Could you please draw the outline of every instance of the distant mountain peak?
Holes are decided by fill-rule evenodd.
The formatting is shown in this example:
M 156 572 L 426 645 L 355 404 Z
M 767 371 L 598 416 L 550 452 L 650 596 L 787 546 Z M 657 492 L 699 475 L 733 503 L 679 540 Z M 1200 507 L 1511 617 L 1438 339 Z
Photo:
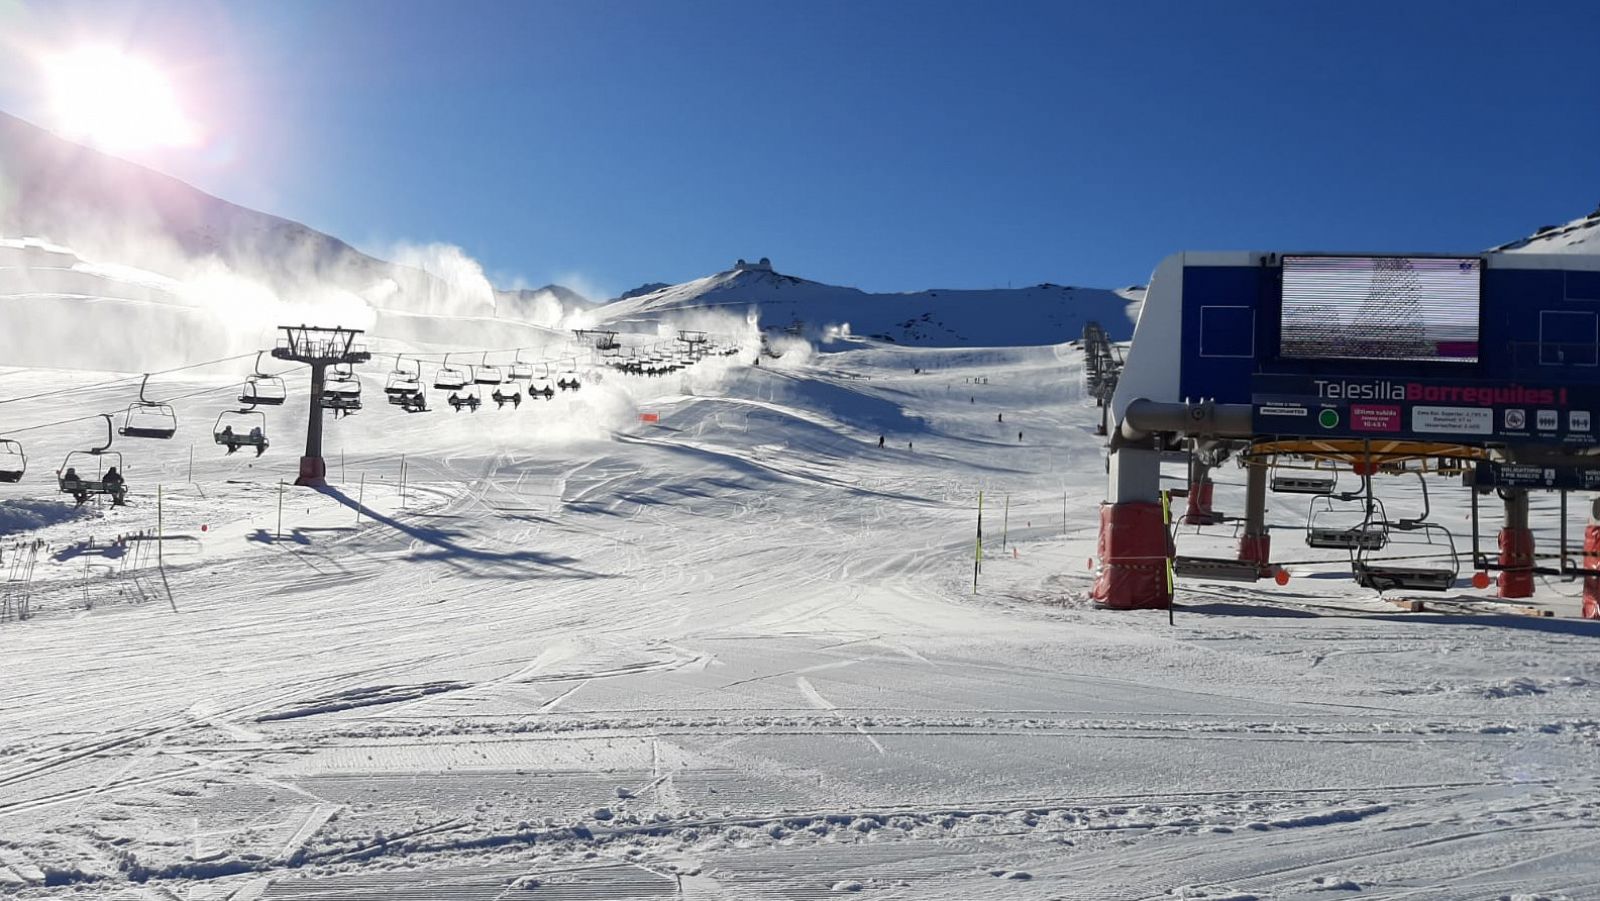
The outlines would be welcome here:
M 801 332 L 817 338 L 847 334 L 870 336 L 898 343 L 937 346 L 994 346 L 1055 343 L 1079 337 L 1085 320 L 1099 320 L 1115 337 L 1126 338 L 1132 329 L 1127 312 L 1130 299 L 1107 290 L 1057 285 L 1048 283 L 1022 288 L 931 290 L 897 293 L 869 293 L 853 287 L 830 285 L 778 272 L 767 257 L 753 263 L 740 258 L 730 269 L 674 285 L 650 284 L 631 291 L 596 310 L 601 320 L 625 328 L 643 328 L 683 314 L 718 313 L 745 317 L 755 312 L 765 328 Z

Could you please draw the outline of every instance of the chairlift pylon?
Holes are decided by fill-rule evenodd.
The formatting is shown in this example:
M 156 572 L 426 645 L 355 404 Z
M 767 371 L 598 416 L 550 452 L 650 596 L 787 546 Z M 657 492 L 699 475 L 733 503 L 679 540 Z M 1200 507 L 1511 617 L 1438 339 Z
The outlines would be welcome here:
M 129 405 L 125 410 L 123 426 L 116 431 L 124 437 L 164 440 L 172 438 L 176 434 L 178 423 L 176 413 L 170 404 L 149 400 L 145 394 L 149 376 L 148 372 L 143 376 L 139 392 L 139 400 Z

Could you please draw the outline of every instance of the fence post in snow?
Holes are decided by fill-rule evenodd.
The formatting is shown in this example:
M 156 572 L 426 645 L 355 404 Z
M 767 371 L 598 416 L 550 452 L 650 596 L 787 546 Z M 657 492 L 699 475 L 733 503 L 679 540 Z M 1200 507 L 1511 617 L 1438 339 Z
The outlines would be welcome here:
M 358 502 L 356 508 L 356 523 L 358 526 L 361 520 L 362 507 L 364 503 L 364 489 L 365 475 L 363 471 L 360 477 L 360 487 L 358 493 Z
M 1003 522 L 1002 553 L 1007 549 L 1008 537 L 1009 509 L 1009 493 L 1005 496 Z
M 278 497 L 278 506 L 277 527 L 275 537 L 275 541 L 281 541 L 282 537 L 282 518 L 283 510 L 284 482 L 280 478 Z
M 978 594 L 979 586 L 979 577 L 981 570 L 982 548 L 982 523 L 983 493 L 980 489 L 978 496 L 978 510 L 973 579 L 974 587 L 974 594 Z

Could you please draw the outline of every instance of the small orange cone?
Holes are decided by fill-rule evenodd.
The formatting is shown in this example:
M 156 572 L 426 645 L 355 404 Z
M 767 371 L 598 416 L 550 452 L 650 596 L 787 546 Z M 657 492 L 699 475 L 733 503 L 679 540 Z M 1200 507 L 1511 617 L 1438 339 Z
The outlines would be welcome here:
M 1281 586 L 1287 585 L 1290 580 L 1290 576 L 1287 570 L 1280 567 L 1276 571 L 1274 575 L 1275 583 Z
M 1490 582 L 1490 578 L 1487 572 L 1483 571 L 1477 571 L 1472 578 L 1472 583 L 1473 587 L 1481 590 L 1489 587 Z

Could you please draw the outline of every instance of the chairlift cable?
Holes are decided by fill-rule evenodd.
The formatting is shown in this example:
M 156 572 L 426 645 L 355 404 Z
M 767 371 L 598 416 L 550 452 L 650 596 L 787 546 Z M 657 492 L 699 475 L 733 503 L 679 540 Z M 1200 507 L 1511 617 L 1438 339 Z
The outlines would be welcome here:
M 4 435 L 20 434 L 67 425 L 99 418 L 105 414 L 95 413 L 64 420 L 9 430 Z M 219 387 L 208 388 L 173 396 L 166 403 L 184 400 L 224 392 L 232 392 L 237 390 L 237 384 L 230 383 Z M 284 369 L 270 375 L 279 376 L 292 370 Z M 236 360 L 242 358 L 232 358 Z
M 0 399 L 0 405 L 27 400 L 41 399 L 118 385 L 146 378 L 228 363 L 256 356 L 256 351 L 236 356 L 181 366 L 163 370 L 126 376 L 104 382 L 85 385 L 80 385 L 29 395 Z

